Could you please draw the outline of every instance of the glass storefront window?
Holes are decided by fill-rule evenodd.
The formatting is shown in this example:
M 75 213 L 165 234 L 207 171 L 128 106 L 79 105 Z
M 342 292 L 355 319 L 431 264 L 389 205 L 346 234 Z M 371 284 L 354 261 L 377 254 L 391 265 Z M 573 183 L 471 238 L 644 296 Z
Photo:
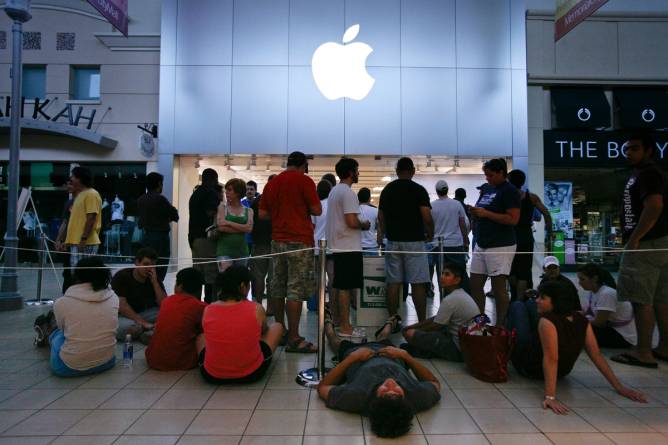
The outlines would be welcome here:
M 146 163 L 84 163 L 80 164 L 93 172 L 94 188 L 99 192 L 103 200 L 100 255 L 107 256 L 104 261 L 116 263 L 131 262 L 132 258 L 114 258 L 113 256 L 132 256 L 135 248 L 131 242 L 135 227 L 137 214 L 136 201 L 145 191 Z M 55 240 L 62 220 L 64 207 L 69 197 L 65 185 L 69 177 L 72 164 L 65 162 L 21 162 L 19 183 L 21 187 L 32 187 L 32 195 L 43 230 L 51 240 Z M 39 229 L 31 224 L 35 218 L 33 214 L 19 225 L 20 248 L 37 249 Z M 0 214 L 5 214 L 7 203 L 7 162 L 1 162 L 0 167 Z M 38 258 L 34 252 L 19 251 L 19 261 L 36 262 Z M 6 220 L 0 218 L 0 231 L 6 232 Z M 117 204 L 122 201 L 122 207 Z
M 585 169 L 545 168 L 545 183 L 571 183 L 572 219 L 572 235 L 564 233 L 565 240 L 572 239 L 575 244 L 575 263 L 593 262 L 614 268 L 618 267 L 620 255 L 610 250 L 623 247 L 621 233 L 621 222 L 620 217 L 623 189 L 630 173 L 630 169 Z M 549 197 L 546 191 L 546 204 L 549 208 Z M 565 232 L 564 226 L 557 228 Z

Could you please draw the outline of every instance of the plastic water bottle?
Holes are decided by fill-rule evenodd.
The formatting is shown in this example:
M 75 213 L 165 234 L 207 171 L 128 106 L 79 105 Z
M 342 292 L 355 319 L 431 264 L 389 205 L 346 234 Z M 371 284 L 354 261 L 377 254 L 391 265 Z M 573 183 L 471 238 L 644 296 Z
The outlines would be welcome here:
M 126 368 L 131 368 L 133 363 L 133 348 L 132 337 L 130 334 L 126 334 L 123 352 L 123 366 Z

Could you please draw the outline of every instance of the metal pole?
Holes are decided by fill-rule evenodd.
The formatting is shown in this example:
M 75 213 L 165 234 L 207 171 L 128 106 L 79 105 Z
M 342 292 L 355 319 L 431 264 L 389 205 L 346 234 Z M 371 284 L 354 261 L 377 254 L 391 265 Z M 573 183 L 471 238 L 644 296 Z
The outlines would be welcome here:
M 45 237 L 41 236 L 39 246 L 40 244 L 40 251 L 38 256 L 39 260 L 38 264 L 39 264 L 38 274 L 37 279 L 37 294 L 36 299 L 38 304 L 41 304 L 42 300 L 42 293 L 43 273 L 43 269 L 45 262 L 44 260 L 46 256 L 45 253 L 45 245 L 44 238 Z
M 325 364 L 325 343 L 324 320 L 325 303 L 326 277 L 326 254 L 327 240 L 319 240 L 319 248 L 320 256 L 319 273 L 318 306 L 318 373 L 321 379 L 325 375 L 326 371 Z
M 12 30 L 13 40 L 12 66 L 11 71 L 12 81 L 10 127 L 10 154 L 8 188 L 7 229 L 5 237 L 6 249 L 4 267 L 1 274 L 0 297 L 0 310 L 14 310 L 23 308 L 23 301 L 18 289 L 18 277 L 16 269 L 17 264 L 18 244 L 16 214 L 17 210 L 19 179 L 20 133 L 21 129 L 20 125 L 22 66 L 22 21 L 14 20 Z
M 315 387 L 319 384 L 320 380 L 328 371 L 325 365 L 325 342 L 324 321 L 325 301 L 326 279 L 326 254 L 327 240 L 319 240 L 319 258 L 320 262 L 319 267 L 318 306 L 318 343 L 317 362 L 316 367 L 303 370 L 299 372 L 295 380 L 300 385 L 311 388 Z
M 440 277 L 443 271 L 444 262 L 443 245 L 443 236 L 438 236 L 438 248 L 439 254 L 438 252 L 437 273 L 437 281 L 439 289 L 439 298 L 441 299 L 443 298 L 444 290 L 440 284 Z

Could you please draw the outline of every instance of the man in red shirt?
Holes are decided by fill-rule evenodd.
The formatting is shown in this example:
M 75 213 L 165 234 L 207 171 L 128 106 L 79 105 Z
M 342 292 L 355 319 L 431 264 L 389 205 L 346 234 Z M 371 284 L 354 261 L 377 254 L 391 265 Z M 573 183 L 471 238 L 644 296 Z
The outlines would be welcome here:
M 204 282 L 203 275 L 197 270 L 193 268 L 187 268 L 177 272 L 174 294 L 163 300 L 156 324 L 154 333 L 145 353 L 146 359 L 150 368 L 162 371 L 185 370 L 197 367 L 198 361 L 196 342 L 197 338 L 202 332 L 202 317 L 206 304 L 200 300 Z
M 286 352 L 313 353 L 318 349 L 311 343 L 299 336 L 299 323 L 303 304 L 313 293 L 315 284 L 313 266 L 314 228 L 310 217 L 321 215 L 322 209 L 313 180 L 307 176 L 308 164 L 305 154 L 295 151 L 288 156 L 286 170 L 269 182 L 265 188 L 260 202 L 259 219 L 272 219 L 272 254 L 277 254 L 273 260 L 274 271 L 272 285 L 272 306 L 276 321 L 284 325 L 284 309 L 287 313 L 288 323 L 288 332 Z

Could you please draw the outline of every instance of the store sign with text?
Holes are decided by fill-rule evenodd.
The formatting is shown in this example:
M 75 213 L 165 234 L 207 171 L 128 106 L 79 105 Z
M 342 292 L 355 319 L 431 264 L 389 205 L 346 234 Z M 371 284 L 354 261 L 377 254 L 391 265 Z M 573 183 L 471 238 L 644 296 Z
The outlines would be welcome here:
M 560 39 L 598 9 L 605 4 L 609 0 L 556 0 L 555 23 L 555 42 Z
M 86 121 L 86 130 L 91 130 L 96 113 L 96 109 L 92 108 L 87 110 L 81 104 L 76 110 L 72 104 L 66 104 L 54 114 L 48 114 L 46 111 L 52 103 L 52 99 L 41 100 L 37 97 L 32 104 L 32 119 L 37 120 L 41 119 L 53 122 L 66 122 L 71 126 L 78 127 L 81 122 Z M 3 111 L 0 107 L 0 118 L 9 117 L 11 108 L 11 96 L 5 96 L 5 106 Z M 21 100 L 21 118 L 24 118 L 26 113 L 26 100 L 23 96 Z
M 579 168 L 622 168 L 627 166 L 625 151 L 625 144 L 631 135 L 627 132 L 616 132 L 592 131 L 584 132 L 544 130 L 544 163 L 546 167 Z M 668 132 L 654 132 L 653 134 L 656 144 L 655 159 L 661 165 L 668 167 Z

